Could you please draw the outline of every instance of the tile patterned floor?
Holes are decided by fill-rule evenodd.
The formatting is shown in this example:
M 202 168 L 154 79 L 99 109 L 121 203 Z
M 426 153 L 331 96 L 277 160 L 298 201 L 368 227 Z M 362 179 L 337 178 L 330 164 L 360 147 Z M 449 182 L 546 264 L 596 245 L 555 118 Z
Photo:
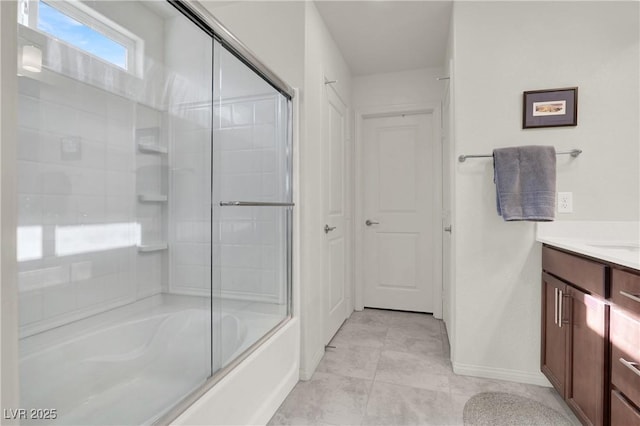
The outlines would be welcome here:
M 430 315 L 370 309 L 354 313 L 343 325 L 330 344 L 336 348 L 328 348 L 311 380 L 299 382 L 270 421 L 270 425 L 462 425 L 462 409 L 469 398 L 479 392 L 496 391 L 515 393 L 538 401 L 564 414 L 578 426 L 579 422 L 553 389 L 538 386 L 455 375 L 450 365 L 448 341 L 443 323 Z

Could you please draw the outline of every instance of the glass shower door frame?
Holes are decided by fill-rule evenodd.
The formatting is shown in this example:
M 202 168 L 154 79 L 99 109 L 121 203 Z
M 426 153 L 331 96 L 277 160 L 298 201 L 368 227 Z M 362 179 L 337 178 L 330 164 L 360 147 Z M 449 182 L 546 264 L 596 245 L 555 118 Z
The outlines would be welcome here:
M 294 90 L 257 59 L 252 52 L 225 28 L 201 5 L 197 1 L 185 0 L 167 0 L 195 24 L 209 34 L 224 48 L 230 52 L 286 99 L 286 116 L 287 196 L 290 201 L 278 203 L 264 202 L 250 202 L 253 207 L 278 208 L 285 208 L 285 234 L 286 244 L 285 251 L 286 265 L 285 269 L 286 279 L 285 287 L 286 307 L 286 314 L 281 321 L 225 366 L 215 368 L 219 362 L 215 355 L 215 342 L 212 336 L 212 374 L 203 385 L 187 396 L 156 422 L 158 424 L 168 423 L 175 419 L 239 365 L 259 347 L 267 341 L 289 322 L 293 314 L 293 234 L 294 230 L 293 176 L 293 104 Z M 216 288 L 214 277 L 220 280 L 220 271 L 216 271 L 214 258 L 212 249 L 211 269 L 212 285 L 212 335 L 220 334 L 214 332 L 213 312 L 220 312 L 220 307 L 215 300 Z M 250 207 L 241 200 L 231 200 L 229 202 L 211 206 L 212 244 L 214 240 L 214 212 L 221 207 Z M 214 41 L 214 63 L 216 59 L 216 45 Z M 213 148 L 211 162 L 214 168 Z M 212 191 L 215 186 L 212 173 Z

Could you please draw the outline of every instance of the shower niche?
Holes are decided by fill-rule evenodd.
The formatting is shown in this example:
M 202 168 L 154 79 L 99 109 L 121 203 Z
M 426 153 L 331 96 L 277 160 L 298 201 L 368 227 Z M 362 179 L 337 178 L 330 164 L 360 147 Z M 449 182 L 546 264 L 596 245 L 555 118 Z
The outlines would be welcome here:
M 190 8 L 179 2 L 47 2 L 29 1 L 28 16 L 19 16 L 19 48 L 32 45 L 43 53 L 40 72 L 19 67 L 18 160 L 19 221 L 18 226 L 20 394 L 21 406 L 56 408 L 58 424 L 138 424 L 169 420 L 185 397 L 206 388 L 234 362 L 245 357 L 266 334 L 285 323 L 290 314 L 292 213 L 291 162 L 291 99 L 194 21 Z M 108 41 L 96 42 L 95 28 L 101 34 L 125 49 L 108 51 Z M 74 28 L 88 27 L 74 35 L 56 33 L 65 23 Z

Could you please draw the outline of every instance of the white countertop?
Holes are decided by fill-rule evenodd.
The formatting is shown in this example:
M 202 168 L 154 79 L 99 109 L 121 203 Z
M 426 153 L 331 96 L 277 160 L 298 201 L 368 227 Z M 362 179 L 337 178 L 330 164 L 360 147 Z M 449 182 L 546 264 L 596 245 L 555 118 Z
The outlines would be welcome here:
M 635 269 L 640 271 L 640 222 L 586 222 L 572 221 L 560 222 L 537 223 L 536 240 L 543 243 L 563 249 Z

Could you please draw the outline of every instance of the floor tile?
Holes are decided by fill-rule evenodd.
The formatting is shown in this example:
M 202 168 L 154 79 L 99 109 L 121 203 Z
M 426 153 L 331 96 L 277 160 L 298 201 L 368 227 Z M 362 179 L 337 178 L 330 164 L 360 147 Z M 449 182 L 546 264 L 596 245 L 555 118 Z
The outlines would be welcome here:
M 443 329 L 442 337 L 442 341 L 443 353 L 445 358 L 450 359 L 450 344 L 448 336 L 446 331 L 446 327 L 443 326 L 442 331 Z
M 354 311 L 348 319 L 348 323 L 356 324 L 373 325 L 384 327 L 388 327 L 390 319 L 392 315 L 390 311 L 374 309 L 365 309 L 361 311 Z
M 438 425 L 453 424 L 454 420 L 452 416 L 452 401 L 449 392 L 441 392 L 396 385 L 379 382 L 374 382 L 369 399 L 363 424 L 368 425 Z
M 318 366 L 317 371 L 336 374 L 345 376 L 373 380 L 380 355 L 380 350 L 374 348 L 355 346 L 340 346 L 342 347 L 330 348 L 327 349 L 323 358 Z
M 415 333 L 399 328 L 390 328 L 387 333 L 384 345 L 384 349 L 417 354 L 444 357 L 444 347 L 441 335 L 424 334 L 415 336 Z
M 382 351 L 375 377 L 376 381 L 408 386 L 425 389 L 441 391 L 448 393 L 450 389 L 449 378 L 452 374 L 447 359 L 431 357 L 402 352 L 388 351 Z
M 450 378 L 450 385 L 452 394 L 455 394 L 470 397 L 478 393 L 487 392 L 508 392 L 520 394 L 523 392 L 523 384 L 506 381 L 458 375 L 453 374 Z
M 513 393 L 533 399 L 566 415 L 576 426 L 580 423 L 556 392 L 550 388 L 497 380 L 455 375 L 451 369 L 449 343 L 444 323 L 431 315 L 371 309 L 354 312 L 341 328 L 330 343 L 336 348 L 328 348 L 312 379 L 306 382 L 299 382 L 271 420 L 270 425 L 436 425 L 462 425 L 464 407 L 469 398 L 478 393 L 495 391 Z
M 450 421 L 452 425 L 458 425 L 462 426 L 464 422 L 463 421 L 464 406 L 469 399 L 469 397 L 455 394 L 451 394 L 451 399 L 452 407 L 450 415 Z
M 442 333 L 439 324 L 427 321 L 422 322 L 415 322 L 409 323 L 402 327 L 399 323 L 394 323 L 389 325 L 389 330 L 402 330 L 405 334 L 410 335 L 417 338 L 429 337 L 442 338 Z
M 419 327 L 428 328 L 437 331 L 441 331 L 441 321 L 433 317 L 432 314 L 395 311 L 389 311 L 389 327 L 399 327 L 404 328 Z
M 360 423 L 364 414 L 372 381 L 324 373 L 315 373 L 311 380 L 299 382 L 268 424 L 273 425 L 355 425 Z
M 384 346 L 388 328 L 382 326 L 370 324 L 360 324 L 348 322 L 341 327 L 339 331 L 329 344 L 338 348 L 342 346 L 359 346 L 375 348 L 380 348 Z

